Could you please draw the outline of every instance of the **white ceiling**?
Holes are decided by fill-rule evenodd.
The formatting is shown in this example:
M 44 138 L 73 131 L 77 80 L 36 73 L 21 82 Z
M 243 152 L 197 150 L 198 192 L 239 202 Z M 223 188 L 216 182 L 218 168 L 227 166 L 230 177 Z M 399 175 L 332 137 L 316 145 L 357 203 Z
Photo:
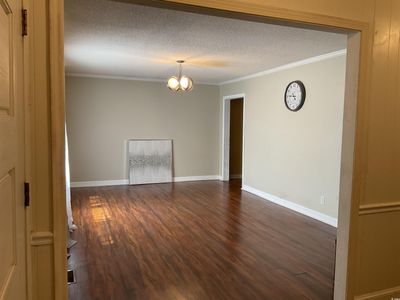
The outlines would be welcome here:
M 346 37 L 339 34 L 231 19 L 129 4 L 104 0 L 65 0 L 65 61 L 67 73 L 84 74 L 154 79 L 164 80 L 177 72 L 176 60 L 185 59 L 184 73 L 198 82 L 216 84 L 308 58 L 346 48 Z

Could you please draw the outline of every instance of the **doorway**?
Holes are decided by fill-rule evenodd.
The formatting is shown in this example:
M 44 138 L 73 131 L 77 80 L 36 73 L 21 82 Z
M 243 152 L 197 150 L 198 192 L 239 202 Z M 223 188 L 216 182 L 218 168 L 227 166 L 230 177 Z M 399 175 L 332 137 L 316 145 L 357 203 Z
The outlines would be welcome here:
M 241 179 L 242 175 L 243 135 L 243 98 L 236 99 L 232 99 L 230 107 L 230 133 L 229 172 L 229 179 Z
M 244 156 L 245 148 L 244 150 L 245 128 L 245 94 L 236 94 L 223 97 L 223 101 L 222 142 L 222 161 L 222 181 L 228 181 L 232 179 L 244 178 Z
M 226 151 L 227 147 L 222 147 L 224 152 L 223 153 L 223 160 L 222 158 L 223 165 L 223 176 L 224 180 L 228 180 L 226 178 L 230 179 L 230 172 L 228 172 L 225 174 L 227 170 L 229 171 L 230 167 L 229 168 L 229 162 L 230 152 L 226 153 Z M 353 118 L 350 118 L 349 124 L 350 128 L 349 127 L 350 134 L 349 138 L 352 142 L 351 147 L 352 148 L 354 144 L 354 141 L 352 140 L 353 136 L 351 136 L 351 132 L 352 133 L 354 128 L 352 128 L 354 120 Z M 229 101 L 226 103 L 224 100 L 224 115 L 228 112 L 230 112 L 230 106 L 231 102 Z M 224 127 L 226 131 L 230 131 L 226 125 L 224 120 Z M 223 143 L 227 143 L 226 142 L 225 138 L 226 134 L 223 134 L 224 138 Z M 347 95 L 350 97 L 354 97 L 353 100 L 355 99 L 354 95 Z M 353 106 L 356 103 L 352 101 L 351 105 Z M 242 147 L 242 158 L 244 154 L 244 152 Z M 228 165 L 227 169 L 224 167 L 227 163 Z M 344 228 L 343 231 L 348 232 L 347 227 L 346 230 Z M 230 98 L 232 99 L 226 99 L 229 100 L 234 100 L 234 98 Z M 243 158 L 242 160 L 242 166 L 244 163 Z M 243 103 L 245 103 L 244 98 L 243 96 Z M 228 134 L 228 139 L 230 139 L 230 137 Z M 349 186 L 350 190 L 351 192 L 351 186 Z M 357 63 L 358 61 L 358 55 L 357 57 Z M 243 110 L 243 116 L 244 114 L 244 108 Z M 350 164 L 353 161 L 351 160 Z M 352 169 L 349 171 L 352 172 Z M 243 174 L 243 170 L 242 168 L 242 172 Z M 355 69 L 358 69 L 358 65 L 357 68 Z M 244 128 L 243 131 L 244 133 Z M 228 148 L 229 150 L 229 145 Z

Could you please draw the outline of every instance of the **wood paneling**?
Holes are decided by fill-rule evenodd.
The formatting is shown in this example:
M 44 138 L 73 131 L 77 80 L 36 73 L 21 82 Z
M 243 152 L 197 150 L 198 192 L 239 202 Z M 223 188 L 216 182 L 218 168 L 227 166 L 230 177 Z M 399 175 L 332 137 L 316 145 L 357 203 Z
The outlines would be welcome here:
M 36 246 L 32 247 L 32 270 L 34 274 L 38 275 L 34 277 L 34 281 L 31 298 L 35 299 L 51 299 L 51 300 L 55 299 L 54 276 L 54 265 L 53 248 L 53 244 L 47 245 Z
M 400 281 L 400 241 L 399 237 L 400 221 L 400 211 L 388 212 L 363 215 L 360 217 L 359 232 L 359 248 L 361 249 L 359 253 L 359 265 L 358 270 L 359 274 L 368 274 L 368 276 L 359 276 L 360 280 L 358 290 L 358 294 L 364 294 L 377 291 L 385 290 L 397 286 Z M 400 296 L 400 289 L 397 295 Z
M 395 0 L 382 0 L 376 2 L 375 23 L 375 31 L 372 62 L 372 82 L 369 91 L 370 95 L 368 141 L 368 169 L 365 196 L 361 204 L 370 204 L 378 202 L 400 201 L 400 185 L 398 184 L 400 176 L 400 117 L 400 76 L 400 59 L 399 55 L 400 29 L 400 2 Z
M 78 283 L 69 287 L 70 300 L 109 299 L 322 299 L 331 299 L 333 292 L 334 255 L 336 229 L 330 226 L 261 199 L 241 190 L 240 180 L 233 180 L 228 183 L 216 181 L 152 185 L 85 188 L 74 188 L 72 195 L 74 219 L 79 229 L 72 235 L 79 243 L 71 249 L 70 267 L 75 269 Z
M 368 134 L 366 151 L 367 155 L 365 175 L 365 189 L 358 210 L 358 224 L 357 245 L 355 254 L 356 262 L 356 270 L 353 277 L 356 284 L 355 294 L 359 295 L 358 299 L 388 299 L 392 297 L 400 297 L 400 275 L 398 271 L 400 267 L 400 205 L 400 187 L 399 183 L 400 173 L 400 117 L 400 18 L 400 2 L 396 0 L 380 0 L 376 2 L 374 25 L 374 34 L 371 63 L 371 84 L 367 90 L 369 94 L 369 103 L 367 119 L 367 130 Z
M 0 203 L 1 207 L 0 214 L 0 231 L 1 235 L 0 244 L 0 251 L 1 255 L 0 264 L 0 297 L 2 298 L 12 275 L 16 262 L 16 226 L 16 214 L 15 183 L 15 179 L 14 175 L 15 171 L 14 169 L 6 173 L 0 180 Z
M 12 108 L 12 96 L 11 92 L 12 80 L 12 71 L 11 67 L 12 63 L 12 48 L 10 49 L 12 38 L 11 15 L 11 11 L 7 2 L 3 0 L 0 0 L 0 111 L 3 110 L 7 112 L 5 113 L 10 113 L 10 108 Z
M 55 183 L 63 182 L 64 176 L 57 173 L 57 180 L 53 180 L 53 169 L 58 167 L 63 170 L 63 160 L 54 167 L 52 163 L 52 149 L 62 153 L 58 154 L 64 156 L 63 143 L 59 143 L 58 139 L 51 136 L 51 116 L 56 114 L 56 108 L 51 103 L 52 98 L 50 86 L 50 77 L 54 87 L 57 76 L 52 76 L 50 70 L 50 53 L 58 49 L 50 45 L 50 28 L 57 30 L 56 22 L 52 21 L 53 26 L 50 26 L 50 3 L 63 3 L 63 1 L 31 0 L 26 0 L 23 5 L 28 11 L 28 35 L 24 37 L 25 66 L 24 71 L 25 75 L 26 109 L 27 146 L 26 159 L 27 163 L 26 174 L 26 180 L 30 182 L 31 200 L 31 205 L 27 210 L 27 241 L 31 248 L 27 251 L 28 265 L 28 287 L 30 300 L 43 300 L 66 299 L 66 273 L 64 266 L 66 262 L 65 235 L 66 231 L 65 210 L 61 208 L 55 219 L 62 226 L 57 235 L 54 225 L 54 219 L 53 214 L 60 205 L 65 207 L 65 201 L 57 197 L 53 197 L 53 191 L 60 189 Z M 63 96 L 53 97 L 53 101 L 64 104 Z M 57 292 L 65 295 L 60 298 L 56 298 L 56 281 L 63 286 L 57 286 Z M 62 23 L 63 10 L 60 8 L 61 13 L 54 17 Z M 58 40 L 63 48 L 62 36 L 63 31 L 57 35 Z M 64 121 L 64 111 L 60 116 L 56 117 L 62 124 Z M 55 251 L 55 241 L 62 246 Z M 59 258 L 59 264 L 54 263 L 55 258 Z M 57 281 L 55 275 L 59 268 L 63 269 L 57 273 Z M 58 87 L 59 93 L 63 94 L 63 90 Z M 63 54 L 60 59 L 63 64 Z M 65 196 L 65 190 L 61 195 Z
M 48 45 L 48 38 L 47 34 L 49 23 L 47 15 L 47 1 L 43 0 L 35 0 L 31 7 L 29 20 L 31 20 L 28 38 L 31 54 L 40 65 L 36 65 L 32 64 L 29 69 L 32 80 L 31 84 L 32 88 L 31 103 L 32 114 L 30 128 L 35 134 L 32 138 L 30 156 L 32 177 L 31 186 L 32 205 L 30 209 L 33 215 L 32 221 L 32 231 L 52 231 L 53 220 L 50 208 L 48 207 L 52 207 L 52 199 L 50 186 L 52 185 L 51 172 L 51 140 L 50 133 L 51 127 L 50 112 L 51 108 L 50 103 L 48 80 L 49 76 Z

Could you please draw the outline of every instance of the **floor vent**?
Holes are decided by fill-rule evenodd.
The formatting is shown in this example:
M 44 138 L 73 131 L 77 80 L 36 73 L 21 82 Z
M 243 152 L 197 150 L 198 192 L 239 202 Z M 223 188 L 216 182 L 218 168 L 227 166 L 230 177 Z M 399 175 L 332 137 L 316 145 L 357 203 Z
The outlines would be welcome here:
M 68 285 L 73 284 L 77 283 L 76 282 L 75 274 L 74 270 L 68 270 L 67 273 L 67 281 Z

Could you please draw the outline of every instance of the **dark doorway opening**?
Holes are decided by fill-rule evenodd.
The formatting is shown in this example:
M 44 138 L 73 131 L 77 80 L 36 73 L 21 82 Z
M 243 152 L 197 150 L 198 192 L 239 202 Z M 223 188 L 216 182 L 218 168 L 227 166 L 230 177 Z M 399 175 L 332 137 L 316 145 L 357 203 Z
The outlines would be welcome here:
M 243 98 L 239 98 L 231 100 L 230 109 L 230 137 L 229 160 L 229 179 L 242 179 L 242 164 L 243 134 Z

